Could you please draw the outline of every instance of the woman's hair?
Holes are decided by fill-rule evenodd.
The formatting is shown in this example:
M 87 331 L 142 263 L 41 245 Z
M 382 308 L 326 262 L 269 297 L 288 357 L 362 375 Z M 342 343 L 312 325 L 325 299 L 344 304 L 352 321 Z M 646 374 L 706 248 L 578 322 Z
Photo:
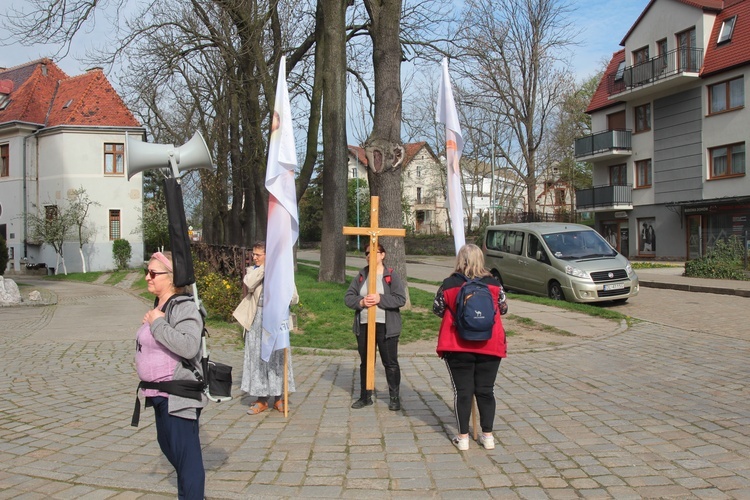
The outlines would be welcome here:
M 164 252 L 158 252 L 169 261 L 170 265 L 166 266 L 160 259 L 156 257 L 156 253 L 152 255 L 150 261 L 155 261 L 159 263 L 164 266 L 165 270 L 169 272 L 169 276 L 172 281 L 174 288 L 176 294 L 186 293 L 186 287 L 184 286 L 178 287 L 174 285 L 174 274 L 173 270 L 174 264 L 172 253 L 171 251 L 166 251 Z
M 470 278 L 485 276 L 489 276 L 491 274 L 485 269 L 484 262 L 484 257 L 481 249 L 477 246 L 473 244 L 465 244 L 460 248 L 456 258 L 455 272 L 461 273 Z
M 378 252 L 381 253 L 386 253 L 384 247 L 381 245 L 383 244 L 378 243 L 377 248 L 378 246 Z M 370 249 L 370 245 L 368 244 L 365 249 L 365 252 L 368 252 Z

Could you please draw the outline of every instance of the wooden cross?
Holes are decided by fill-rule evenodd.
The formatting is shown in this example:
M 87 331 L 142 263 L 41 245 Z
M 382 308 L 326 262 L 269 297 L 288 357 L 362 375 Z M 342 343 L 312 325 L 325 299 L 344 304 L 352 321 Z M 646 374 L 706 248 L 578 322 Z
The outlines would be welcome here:
M 343 235 L 353 235 L 370 236 L 370 253 L 368 263 L 370 271 L 368 278 L 368 294 L 373 294 L 377 292 L 377 285 L 376 281 L 378 237 L 382 236 L 405 237 L 405 229 L 380 228 L 378 224 L 379 202 L 379 197 L 373 196 L 371 200 L 371 208 L 370 227 L 343 227 Z M 376 319 L 376 305 L 368 307 L 367 342 L 367 354 L 366 391 L 374 390 L 375 367 Z

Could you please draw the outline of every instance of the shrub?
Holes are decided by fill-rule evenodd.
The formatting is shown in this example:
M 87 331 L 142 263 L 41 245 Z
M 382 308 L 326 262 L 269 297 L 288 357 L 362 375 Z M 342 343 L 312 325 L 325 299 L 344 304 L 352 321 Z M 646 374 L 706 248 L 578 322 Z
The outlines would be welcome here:
M 742 240 L 736 236 L 732 236 L 727 239 L 718 240 L 712 249 L 703 257 L 685 263 L 685 275 L 692 277 L 723 279 L 747 280 L 748 278 L 743 269 L 743 260 L 745 251 Z
M 0 235 L 0 277 L 4 274 L 9 260 L 8 253 L 8 248 L 5 239 Z
M 196 262 L 194 259 L 194 268 L 199 297 L 202 301 L 209 315 L 213 315 L 218 316 L 225 321 L 232 322 L 233 321 L 232 313 L 242 298 L 242 290 L 241 285 L 237 280 L 228 278 L 217 273 L 210 271 L 208 265 L 204 262 Z
M 126 239 L 116 239 L 113 243 L 113 248 L 112 248 L 115 265 L 117 270 L 127 269 L 132 255 L 131 245 Z

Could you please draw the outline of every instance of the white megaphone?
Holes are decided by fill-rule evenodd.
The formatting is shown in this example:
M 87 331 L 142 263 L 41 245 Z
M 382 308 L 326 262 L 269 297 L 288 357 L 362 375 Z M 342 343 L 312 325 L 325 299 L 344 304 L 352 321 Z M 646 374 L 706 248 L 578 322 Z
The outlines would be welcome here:
M 193 137 L 184 145 L 177 147 L 171 144 L 160 144 L 148 143 L 133 139 L 128 135 L 126 139 L 125 164 L 128 179 L 137 174 L 150 169 L 170 169 L 175 178 L 179 178 L 179 173 L 194 169 L 204 168 L 212 169 L 212 160 L 210 152 L 200 132 L 196 131 Z

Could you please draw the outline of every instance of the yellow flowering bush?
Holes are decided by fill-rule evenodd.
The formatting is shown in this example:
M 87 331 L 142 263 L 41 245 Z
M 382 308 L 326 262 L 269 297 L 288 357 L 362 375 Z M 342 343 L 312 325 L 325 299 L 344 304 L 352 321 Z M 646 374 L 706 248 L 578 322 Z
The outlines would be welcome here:
M 216 273 L 209 271 L 208 265 L 204 262 L 194 262 L 195 277 L 199 295 L 210 317 L 212 315 L 218 316 L 225 321 L 233 321 L 232 313 L 242 298 L 242 289 L 240 283 Z

